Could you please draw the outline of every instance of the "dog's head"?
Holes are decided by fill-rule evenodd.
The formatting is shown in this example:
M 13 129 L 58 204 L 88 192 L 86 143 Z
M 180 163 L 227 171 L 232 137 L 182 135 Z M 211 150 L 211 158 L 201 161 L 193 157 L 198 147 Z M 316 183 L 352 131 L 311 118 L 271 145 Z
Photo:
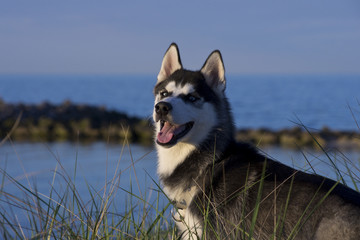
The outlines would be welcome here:
M 155 103 L 153 113 L 153 117 L 156 127 L 156 143 L 160 146 L 169 148 L 181 142 L 198 145 L 206 138 L 209 133 L 219 122 L 219 109 L 221 106 L 221 99 L 224 98 L 225 83 L 225 71 L 221 55 L 219 51 L 213 51 L 208 57 L 200 71 L 191 71 L 183 69 L 177 45 L 173 42 L 167 50 L 163 59 L 161 67 L 154 90 L 155 98 Z

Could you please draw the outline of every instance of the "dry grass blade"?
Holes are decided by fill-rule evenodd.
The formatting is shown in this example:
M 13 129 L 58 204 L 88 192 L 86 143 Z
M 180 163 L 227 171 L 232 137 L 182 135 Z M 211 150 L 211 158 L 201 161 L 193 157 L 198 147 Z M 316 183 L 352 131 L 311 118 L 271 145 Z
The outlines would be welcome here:
M 9 132 L 7 134 L 4 139 L 0 142 L 0 146 L 6 142 L 11 136 L 12 134 L 18 126 L 21 120 L 23 112 L 20 112 L 20 113 L 17 118 L 13 126 Z

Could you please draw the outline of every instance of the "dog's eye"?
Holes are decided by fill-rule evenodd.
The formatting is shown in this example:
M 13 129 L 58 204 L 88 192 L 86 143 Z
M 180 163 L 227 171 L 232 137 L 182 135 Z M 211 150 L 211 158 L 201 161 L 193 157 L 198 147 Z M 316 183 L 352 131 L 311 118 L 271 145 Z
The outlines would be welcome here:
M 169 92 L 165 90 L 161 92 L 160 91 L 160 96 L 163 98 L 169 96 Z
M 198 99 L 199 101 L 199 98 L 193 95 L 187 95 L 187 97 L 186 97 L 188 101 L 193 102 L 197 101 Z

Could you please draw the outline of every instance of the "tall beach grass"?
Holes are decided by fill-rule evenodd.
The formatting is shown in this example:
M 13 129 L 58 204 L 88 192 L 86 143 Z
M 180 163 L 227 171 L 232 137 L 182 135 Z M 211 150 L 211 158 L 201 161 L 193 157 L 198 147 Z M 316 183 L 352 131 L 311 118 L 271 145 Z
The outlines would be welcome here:
M 123 152 L 127 151 L 131 154 L 130 144 L 126 141 L 118 147 L 123 149 L 116 166 L 109 166 L 104 174 L 108 176 L 104 182 L 101 188 L 97 188 L 84 181 L 87 187 L 87 194 L 80 193 L 78 188 L 79 184 L 77 168 L 77 157 L 74 158 L 74 172 L 66 171 L 57 155 L 52 154 L 57 163 L 53 171 L 48 193 L 44 193 L 37 190 L 36 182 L 24 172 L 24 176 L 11 176 L 3 165 L 0 171 L 0 239 L 177 239 L 178 235 L 170 211 L 173 207 L 172 203 L 165 196 L 157 180 L 148 175 L 146 183 L 138 181 L 137 163 L 142 157 L 138 159 L 131 159 L 131 164 L 125 169 L 119 168 Z M 326 161 L 336 174 L 338 182 L 349 186 L 358 191 L 360 187 L 360 172 L 359 163 L 352 161 L 339 151 L 329 151 L 323 148 L 317 140 L 313 138 L 319 149 L 326 157 Z M 233 226 L 244 239 L 253 239 L 254 231 L 262 227 L 258 225 L 257 212 L 261 203 L 261 190 L 256 201 L 256 206 L 252 213 L 252 224 L 250 229 L 245 229 L 241 223 Z M 314 161 L 310 159 L 304 151 L 304 160 L 307 164 L 302 166 L 301 170 L 314 173 L 318 173 Z M 294 228 L 289 239 L 293 239 L 313 209 L 306 209 L 307 212 Z M 274 229 L 273 240 L 281 230 L 286 216 L 286 203 L 284 214 L 276 223 Z M 125 171 L 132 171 L 130 182 L 127 186 L 123 186 L 120 180 Z M 120 207 L 118 199 L 120 194 L 126 198 Z M 210 222 L 206 219 L 208 209 L 204 209 L 205 223 Z M 206 227 L 217 229 L 213 226 L 206 225 Z M 260 179 L 259 189 L 263 186 Z M 206 239 L 206 234 L 200 238 Z M 146 184 L 146 191 L 142 190 Z M 316 206 L 321 204 L 322 198 Z M 8 141 L 12 144 L 9 136 Z
M 0 239 L 157 239 L 172 238 L 175 232 L 174 225 L 169 217 L 171 205 L 168 201 L 164 202 L 162 196 L 163 194 L 156 180 L 148 176 L 146 183 L 137 181 L 136 163 L 141 159 L 131 159 L 132 164 L 125 168 L 119 168 L 123 153 L 131 150 L 129 143 L 125 141 L 122 146 L 118 145 L 122 150 L 116 166 L 108 166 L 104 175 L 109 175 L 104 182 L 102 187 L 96 188 L 88 183 L 85 178 L 81 184 L 77 176 L 77 155 L 74 160 L 74 172 L 67 172 L 54 152 L 53 156 L 58 162 L 52 174 L 52 180 L 49 186 L 49 190 L 46 194 L 37 190 L 36 181 L 25 172 L 22 176 L 12 176 L 7 173 L 5 165 L 0 170 L 1 181 L 0 190 L 0 226 Z M 123 175 L 129 177 L 134 176 L 127 186 L 122 186 L 120 179 Z M 85 185 L 87 189 L 87 194 L 79 190 L 79 185 Z M 143 185 L 146 185 L 145 192 Z M 119 201 L 119 197 L 124 198 Z

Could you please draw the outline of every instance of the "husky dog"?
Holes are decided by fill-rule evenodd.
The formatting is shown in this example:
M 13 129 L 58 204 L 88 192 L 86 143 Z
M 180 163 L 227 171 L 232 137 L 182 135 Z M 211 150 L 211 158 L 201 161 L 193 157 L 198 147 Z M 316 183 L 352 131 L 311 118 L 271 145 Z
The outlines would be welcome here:
M 154 90 L 155 98 L 153 117 L 156 130 L 155 138 L 158 155 L 158 173 L 164 192 L 174 203 L 173 217 L 178 228 L 178 232 L 182 239 L 327 239 L 360 239 L 360 194 L 353 190 L 332 180 L 316 175 L 301 172 L 265 157 L 248 144 L 236 142 L 234 135 L 234 126 L 229 104 L 224 92 L 226 87 L 225 72 L 221 54 L 218 50 L 211 52 L 200 71 L 191 71 L 183 69 L 177 45 L 173 42 L 165 53 Z

